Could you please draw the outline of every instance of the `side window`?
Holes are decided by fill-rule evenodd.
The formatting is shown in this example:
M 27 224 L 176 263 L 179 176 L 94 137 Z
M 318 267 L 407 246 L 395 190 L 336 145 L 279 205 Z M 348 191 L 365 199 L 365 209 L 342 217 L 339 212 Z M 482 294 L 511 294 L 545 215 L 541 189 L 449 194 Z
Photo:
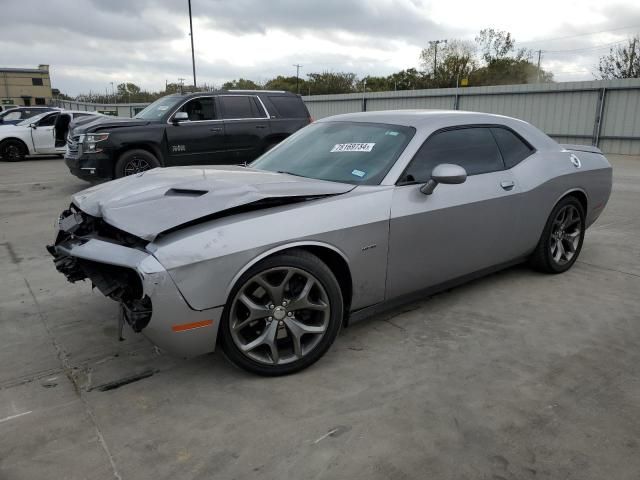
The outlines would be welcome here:
M 507 168 L 512 168 L 533 153 L 534 149 L 513 132 L 505 128 L 490 128 L 496 140 Z
M 232 96 L 220 96 L 219 98 L 222 105 L 224 119 L 262 118 L 266 118 L 266 115 L 262 108 L 258 103 L 256 98 L 252 96 Z
M 273 96 L 269 96 L 269 99 L 274 106 L 277 112 L 280 117 L 297 118 L 308 118 L 308 113 L 301 98 L 290 96 Z
M 470 127 L 443 131 L 436 133 L 427 139 L 415 156 L 401 179 L 402 182 L 413 182 L 424 183 L 430 179 L 433 168 L 439 164 L 446 163 L 462 166 L 466 170 L 468 175 L 473 175 L 503 170 L 504 166 L 499 150 L 490 129 L 482 127 Z
M 45 117 L 38 122 L 38 126 L 41 127 L 48 126 L 52 126 L 54 125 L 59 114 L 58 113 L 54 113 Z
M 201 97 L 190 100 L 177 111 L 186 112 L 190 121 L 195 121 L 212 120 L 216 119 L 215 104 L 213 97 Z

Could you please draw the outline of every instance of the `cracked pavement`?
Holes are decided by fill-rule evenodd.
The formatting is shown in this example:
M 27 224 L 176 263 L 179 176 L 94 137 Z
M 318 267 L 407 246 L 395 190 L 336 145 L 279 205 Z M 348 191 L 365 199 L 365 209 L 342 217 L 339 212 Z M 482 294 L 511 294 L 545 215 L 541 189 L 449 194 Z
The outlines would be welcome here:
M 187 360 L 167 356 L 132 331 L 125 331 L 125 341 L 117 341 L 117 306 L 82 282 L 71 285 L 57 272 L 43 246 L 53 240 L 53 219 L 68 205 L 69 195 L 89 185 L 71 176 L 58 157 L 0 165 L 0 479 L 64 478 L 69 479 L 147 479 L 351 478 L 355 479 L 452 478 L 526 479 L 531 478 L 636 479 L 640 468 L 640 251 L 640 157 L 612 156 L 615 188 L 606 211 L 587 233 L 581 257 L 572 270 L 560 276 L 541 275 L 521 265 L 357 324 L 342 332 L 332 350 L 312 368 L 293 376 L 269 379 L 252 376 L 229 365 L 220 353 Z

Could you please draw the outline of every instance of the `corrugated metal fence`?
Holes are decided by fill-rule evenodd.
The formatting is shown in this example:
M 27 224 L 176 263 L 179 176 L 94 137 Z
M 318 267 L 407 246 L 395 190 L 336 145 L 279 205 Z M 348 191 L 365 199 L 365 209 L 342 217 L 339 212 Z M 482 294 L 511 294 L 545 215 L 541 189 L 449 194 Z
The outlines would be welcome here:
M 596 145 L 608 153 L 640 155 L 640 79 L 577 82 L 441 89 L 361 93 L 353 94 L 306 96 L 302 97 L 313 117 L 317 119 L 336 114 L 364 111 L 407 109 L 454 109 L 494 113 L 517 117 L 532 123 L 560 142 Z M 71 109 L 110 111 L 122 116 L 131 116 L 145 104 L 103 105 L 62 101 L 58 105 Z

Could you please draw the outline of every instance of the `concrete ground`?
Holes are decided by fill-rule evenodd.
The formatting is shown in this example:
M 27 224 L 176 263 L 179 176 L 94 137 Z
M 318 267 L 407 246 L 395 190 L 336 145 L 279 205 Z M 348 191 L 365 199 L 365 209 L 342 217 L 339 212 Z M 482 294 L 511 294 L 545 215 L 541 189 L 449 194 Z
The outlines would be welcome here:
M 116 305 L 82 283 L 71 285 L 55 269 L 43 246 L 52 241 L 54 218 L 69 203 L 69 195 L 88 186 L 68 174 L 62 160 L 55 158 L 0 165 L 0 479 L 247 479 L 251 478 L 450 479 L 639 479 L 640 464 L 640 158 L 614 157 L 614 192 L 604 215 L 588 232 L 581 258 L 571 271 L 550 277 L 519 266 L 404 308 L 401 312 L 373 318 L 344 331 L 330 352 L 312 368 L 290 377 L 269 379 L 249 375 L 229 365 L 220 353 L 186 361 L 162 354 L 142 338 L 128 332 L 125 343 L 116 340 Z

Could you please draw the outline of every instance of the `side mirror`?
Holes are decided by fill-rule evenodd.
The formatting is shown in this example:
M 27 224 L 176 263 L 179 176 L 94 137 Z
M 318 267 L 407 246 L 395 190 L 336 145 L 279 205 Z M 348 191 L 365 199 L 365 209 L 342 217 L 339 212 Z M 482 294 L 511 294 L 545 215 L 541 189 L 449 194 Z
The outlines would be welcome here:
M 189 119 L 188 114 L 185 112 L 178 112 L 174 114 L 173 121 L 174 125 L 184 121 L 188 121 Z
M 439 183 L 446 184 L 460 184 L 465 182 L 467 177 L 466 171 L 462 166 L 451 164 L 439 164 L 432 171 L 431 179 L 420 188 L 421 193 L 428 195 L 432 194 L 435 188 Z
M 37 124 L 36 123 L 33 123 L 29 124 L 29 127 L 33 129 L 36 129 L 37 128 Z

